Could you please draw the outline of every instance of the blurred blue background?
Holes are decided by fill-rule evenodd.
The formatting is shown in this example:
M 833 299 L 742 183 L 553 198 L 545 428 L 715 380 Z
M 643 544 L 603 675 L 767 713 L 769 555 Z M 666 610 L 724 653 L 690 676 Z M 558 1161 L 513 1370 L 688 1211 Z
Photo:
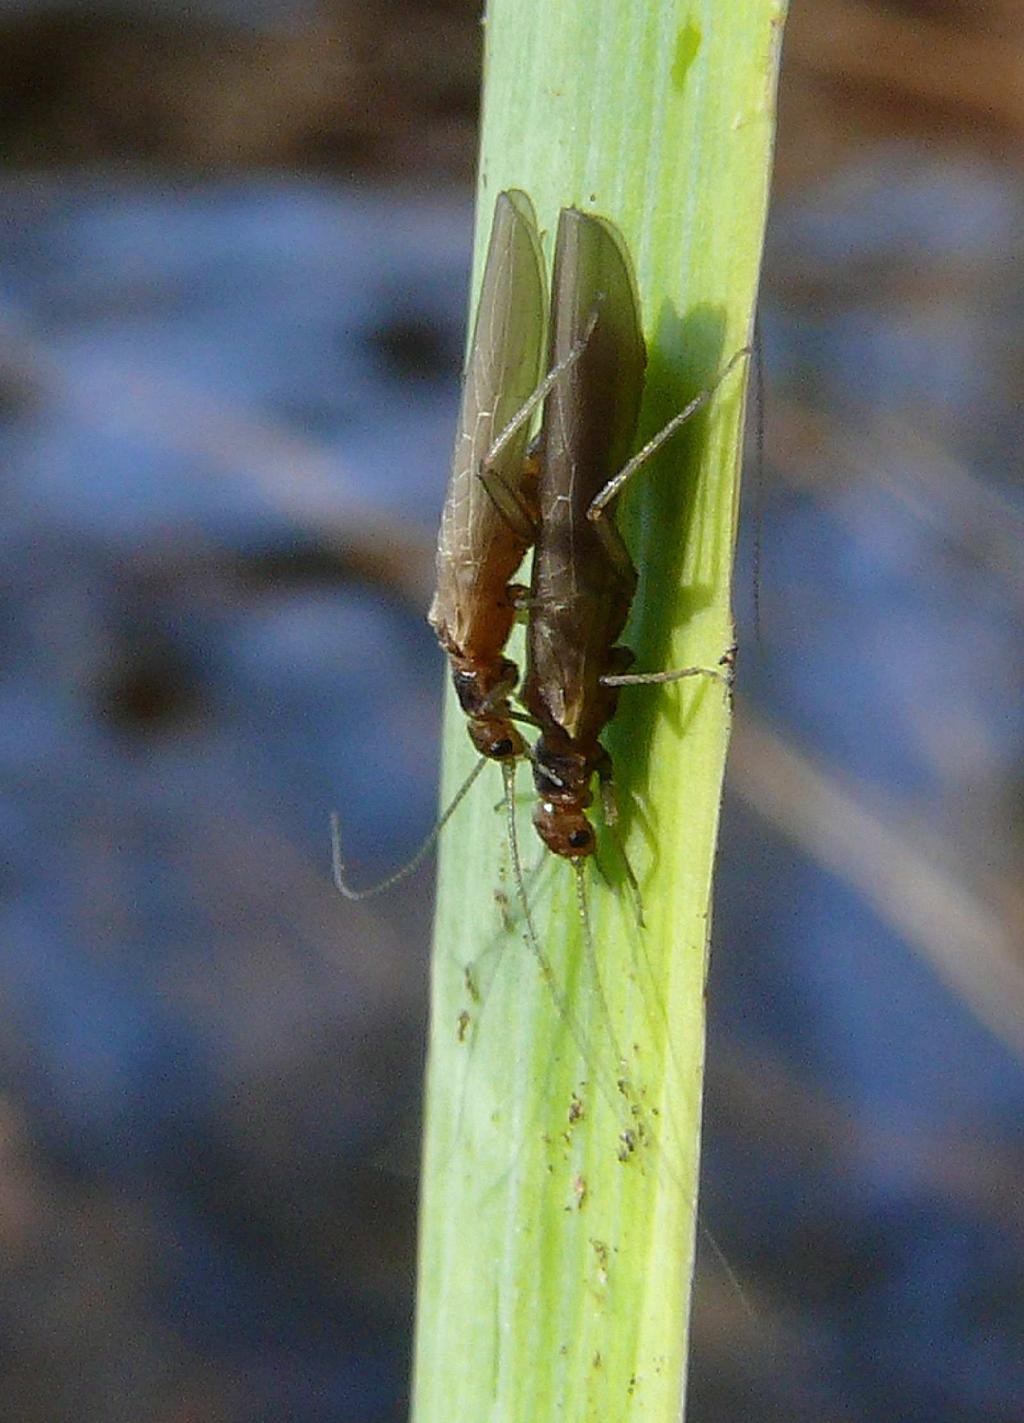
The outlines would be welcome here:
M 0 15 L 0 137 L 13 162 L 0 182 L 0 453 L 4 467 L 0 717 L 3 948 L 0 970 L 0 1418 L 36 1420 L 399 1420 L 406 1411 L 430 873 L 361 909 L 339 901 L 328 881 L 326 815 L 341 805 L 358 875 L 377 877 L 413 851 L 434 815 L 442 665 L 424 616 L 455 413 L 468 273 L 479 37 L 477 7 L 458 3 L 138 4 L 7 4 Z M 744 521 L 737 586 L 742 662 L 715 915 L 703 1214 L 719 1248 L 702 1251 L 694 1332 L 691 1420 L 1004 1423 L 1024 1416 L 1024 1166 L 1021 605 L 1024 592 L 1021 377 L 1024 94 L 998 77 L 1024 58 L 1022 5 L 824 0 L 791 21 L 762 309 L 767 390 L 765 477 Z M 761 638 L 753 627 L 755 542 L 760 546 Z

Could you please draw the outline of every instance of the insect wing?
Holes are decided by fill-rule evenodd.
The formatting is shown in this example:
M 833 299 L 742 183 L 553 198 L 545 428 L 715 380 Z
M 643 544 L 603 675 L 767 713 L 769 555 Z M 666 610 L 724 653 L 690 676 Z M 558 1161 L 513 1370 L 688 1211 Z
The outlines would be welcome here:
M 535 555 L 524 701 L 545 730 L 557 727 L 587 755 L 596 748 L 599 733 L 613 711 L 615 699 L 600 683 L 609 666 L 609 655 L 625 624 L 636 581 L 632 561 L 610 517 L 600 529 L 586 515 L 593 498 L 624 463 L 632 446 L 643 389 L 646 359 L 636 294 L 627 259 L 611 226 L 599 218 L 569 208 L 561 213 L 554 264 L 550 361 L 554 366 L 584 338 L 586 343 L 579 360 L 562 371 L 546 404 L 541 443 L 540 527 Z
M 528 482 L 524 458 L 529 431 L 528 422 L 506 443 L 491 468 L 497 485 L 507 497 L 500 503 L 481 482 L 480 471 L 498 437 L 527 402 L 538 384 L 544 345 L 546 298 L 543 261 L 532 204 L 522 192 L 510 191 L 498 195 L 466 373 L 451 476 L 442 519 L 438 551 L 438 587 L 429 620 L 461 649 L 473 642 L 473 621 L 478 609 L 486 606 L 482 581 L 496 597 L 514 572 L 532 538 L 535 495 Z
M 527 402 L 539 382 L 546 327 L 546 297 L 543 260 L 532 203 L 524 193 L 513 189 L 498 196 L 466 375 L 455 459 L 457 477 L 469 474 L 471 485 L 497 438 Z M 506 444 L 494 467 L 504 483 L 512 492 L 518 490 L 529 427 L 528 423 Z
M 586 346 L 579 360 L 565 371 L 552 392 L 545 420 L 545 458 L 550 467 L 546 487 L 563 495 L 568 491 L 574 508 L 584 508 L 626 461 L 633 441 L 643 389 L 646 358 L 634 283 L 617 235 L 603 219 L 568 208 L 561 213 L 555 254 L 549 363 L 552 367 L 586 337 Z

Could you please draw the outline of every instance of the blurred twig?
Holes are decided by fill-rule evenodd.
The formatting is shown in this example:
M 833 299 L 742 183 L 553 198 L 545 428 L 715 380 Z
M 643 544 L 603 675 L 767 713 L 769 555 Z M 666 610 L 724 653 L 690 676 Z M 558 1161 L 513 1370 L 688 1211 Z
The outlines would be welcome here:
M 885 922 L 894 928 L 964 1000 L 980 1020 L 1016 1053 L 1024 1056 L 1024 968 L 1019 945 L 1008 926 L 977 890 L 935 860 L 925 834 L 869 805 L 835 777 L 818 768 L 746 708 L 734 728 L 730 766 L 732 788 L 800 850 L 854 888 Z
M 834 81 L 876 89 L 876 101 L 935 111 L 935 118 L 957 112 L 961 120 L 1019 134 L 1024 120 L 1024 91 L 1021 80 L 1024 45 L 1020 31 L 1007 23 L 1010 14 L 986 16 L 986 5 L 948 4 L 946 17 L 932 18 L 916 9 L 857 0 L 819 0 L 814 9 L 814 26 L 793 26 L 790 57 L 797 66 Z M 1019 27 L 1021 16 L 1019 5 L 1015 25 Z
M 80 414 L 91 413 L 93 419 L 135 429 L 176 452 L 188 454 L 219 473 L 251 482 L 281 515 L 337 549 L 354 574 L 404 597 L 420 613 L 427 607 L 433 582 L 433 539 L 405 520 L 392 518 L 358 495 L 337 458 L 318 450 L 306 440 L 283 431 L 256 411 L 233 409 L 220 398 L 211 399 L 185 384 L 142 375 L 112 363 L 92 366 L 89 377 L 67 391 Z
M 732 1037 L 716 1044 L 709 1060 L 708 1087 L 709 1109 L 719 1129 L 771 1154 L 785 1153 L 790 1167 L 801 1172 L 829 1172 L 843 1179 L 865 1159 L 893 1163 L 901 1176 L 931 1194 L 954 1203 L 970 1216 L 988 1215 L 999 1227 L 1024 1236 L 1019 1185 L 1022 1161 L 997 1137 L 972 1134 L 967 1123 L 959 1130 L 954 1122 L 939 1134 L 926 1128 L 912 1128 L 901 1118 L 898 1127 L 888 1128 L 860 1112 L 853 1111 L 818 1082 L 810 1082 L 775 1055 L 751 1049 Z
M 787 30 L 787 59 L 781 92 L 780 169 L 784 182 L 821 182 L 822 173 L 862 152 L 866 143 L 914 135 L 942 143 L 993 150 L 1019 161 L 1024 125 L 1024 8 L 1018 0 L 933 0 L 926 6 L 870 0 L 818 0 L 813 6 L 795 6 Z
M 1019 602 L 1024 602 L 1024 519 L 1018 506 L 993 485 L 983 482 L 936 440 L 894 416 L 853 430 L 829 412 L 773 395 L 771 407 L 771 440 L 773 464 L 782 478 L 815 495 L 837 503 L 848 493 L 852 480 L 874 483 L 922 526 L 931 530 L 947 546 L 959 548 L 1000 576 Z
M 0 6 L 0 140 L 6 160 L 27 166 L 141 162 L 232 173 L 257 166 L 297 169 L 406 173 L 421 182 L 425 171 L 470 177 L 475 149 L 480 30 L 475 8 L 454 0 L 409 4 L 370 0 L 318 0 L 317 4 L 278 5 L 247 21 L 239 8 L 232 24 L 227 7 L 136 5 Z
M 70 372 L 7 315 L 0 328 L 0 340 L 16 358 L 21 381 L 37 403 L 52 400 L 72 410 L 76 418 L 92 427 L 134 432 L 165 448 L 190 457 L 201 467 L 255 487 L 279 516 L 293 523 L 308 538 L 332 551 L 352 575 L 404 598 L 419 615 L 426 610 L 433 584 L 433 539 L 427 530 L 388 514 L 360 496 L 339 459 L 269 421 L 257 411 L 232 408 L 220 397 L 212 397 L 163 373 L 148 375 L 119 362 L 92 362 L 85 377 Z

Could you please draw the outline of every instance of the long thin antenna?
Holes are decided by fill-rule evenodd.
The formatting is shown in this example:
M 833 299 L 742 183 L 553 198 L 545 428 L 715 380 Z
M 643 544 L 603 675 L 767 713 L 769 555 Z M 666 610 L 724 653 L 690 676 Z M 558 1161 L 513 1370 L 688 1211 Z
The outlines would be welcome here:
M 487 762 L 487 758 L 481 756 L 469 774 L 412 858 L 377 884 L 363 889 L 355 889 L 347 881 L 341 847 L 340 820 L 337 812 L 332 812 L 330 817 L 332 852 L 332 864 L 334 883 L 339 892 L 349 901 L 361 901 L 378 895 L 409 876 L 424 860 L 453 814 L 464 799 Z
M 573 1013 L 567 999 L 558 985 L 552 965 L 541 944 L 529 905 L 519 848 L 514 799 L 515 763 L 502 763 L 506 789 L 507 834 L 514 877 L 526 928 L 526 942 L 540 969 L 563 1023 L 567 1026 L 583 1061 L 590 1067 L 594 1062 L 594 1051 Z M 609 1094 L 609 1102 L 615 1103 Z
M 645 921 L 642 896 L 639 883 L 628 856 L 624 839 L 619 828 L 619 810 L 613 780 L 609 777 L 601 779 L 601 792 L 604 822 L 606 827 L 614 842 L 621 862 L 624 868 L 632 897 L 639 929 L 645 928 Z
M 600 975 L 585 889 L 585 868 L 583 862 L 573 862 L 576 885 L 577 905 L 583 931 L 585 957 L 595 985 L 595 991 L 605 1030 L 621 1074 L 612 1084 L 599 1067 L 596 1053 L 556 981 L 552 965 L 541 945 L 529 906 L 520 856 L 513 795 L 515 763 L 502 765 L 508 791 L 506 799 L 509 848 L 514 877 L 526 927 L 526 941 L 539 967 L 560 1017 L 570 1033 L 583 1061 L 614 1115 L 618 1115 L 627 1102 L 629 1115 L 642 1130 L 644 1139 L 660 1163 L 663 1159 L 662 1150 L 655 1131 L 625 1073 L 626 1061 L 620 1049 Z M 623 1144 L 630 1128 L 626 1126 L 622 1138 Z M 671 1176 L 671 1165 L 666 1159 L 664 1163 Z
M 732 1286 L 747 1316 L 753 1321 L 761 1322 L 761 1316 L 750 1300 L 742 1284 L 738 1275 L 715 1236 L 697 1211 L 699 1228 L 715 1255 L 724 1274 Z
M 575 880 L 577 904 L 583 934 L 585 955 L 594 980 L 596 996 L 607 1034 L 619 1065 L 619 1070 L 624 1073 L 626 1069 L 626 1060 L 618 1044 L 610 1009 L 604 992 L 593 935 L 585 883 L 585 864 L 581 859 L 572 862 Z
M 755 418 L 755 450 L 756 454 L 754 528 L 754 541 L 752 565 L 753 593 L 753 613 L 755 640 L 760 648 L 762 639 L 761 587 L 762 567 L 762 542 L 764 515 L 765 404 L 766 390 L 764 371 L 764 351 L 759 317 L 755 314 L 753 340 L 756 413 Z
M 527 943 L 537 962 L 559 1010 L 567 1020 L 571 1022 L 566 1003 L 559 990 L 551 964 L 543 950 L 532 918 L 521 861 L 516 820 L 515 791 L 515 762 L 502 764 L 504 782 L 507 835 L 514 878 L 527 932 Z
M 642 896 L 638 879 L 627 854 L 624 838 L 616 825 L 612 824 L 608 827 L 614 841 L 626 874 L 626 878 L 634 904 L 634 908 L 638 927 L 643 930 L 646 926 Z

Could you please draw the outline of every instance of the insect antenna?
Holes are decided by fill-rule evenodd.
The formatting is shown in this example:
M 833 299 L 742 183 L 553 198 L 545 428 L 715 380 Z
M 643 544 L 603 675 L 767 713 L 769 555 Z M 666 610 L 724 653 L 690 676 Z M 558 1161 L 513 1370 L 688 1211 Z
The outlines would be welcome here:
M 755 1308 L 736 1271 L 715 1236 L 706 1224 L 698 1210 L 698 1228 L 709 1245 L 725 1276 L 734 1290 L 744 1311 L 750 1320 L 760 1322 L 759 1311 Z
M 349 901 L 361 901 L 380 894 L 412 874 L 425 859 L 449 821 L 472 787 L 489 758 L 480 757 L 473 768 L 410 860 L 374 885 L 360 889 L 355 888 L 348 882 L 341 846 L 340 819 L 336 811 L 330 815 L 333 877 L 336 888 Z
M 627 854 L 624 839 L 616 824 L 610 823 L 608 828 L 614 842 L 623 867 L 633 903 L 638 927 L 642 929 L 646 927 L 642 895 L 638 879 Z
M 523 914 L 527 943 L 538 964 L 560 1012 L 570 1021 L 567 1007 L 556 982 L 552 966 L 542 947 L 532 918 L 520 854 L 516 816 L 515 780 L 516 763 L 502 763 L 508 845 L 517 894 Z
M 614 842 L 620 860 L 623 866 L 633 902 L 638 926 L 642 930 L 645 926 L 642 896 L 638 880 L 627 853 L 624 838 L 619 828 L 619 814 L 618 803 L 611 776 L 600 779 L 604 823 Z M 608 882 L 608 878 L 603 868 L 599 865 L 603 878 Z
M 625 1072 L 626 1060 L 619 1047 L 609 1006 L 604 992 L 594 940 L 588 899 L 586 891 L 585 866 L 583 860 L 574 860 L 572 864 L 575 881 L 577 904 L 583 935 L 585 956 L 594 981 L 596 997 L 607 1035 L 621 1071 Z
M 526 942 L 538 965 L 562 1021 L 568 1029 L 583 1061 L 594 1077 L 595 1084 L 614 1114 L 618 1116 L 626 1102 L 629 1115 L 658 1161 L 663 1161 L 662 1149 L 655 1132 L 626 1074 L 626 1060 L 620 1048 L 600 976 L 586 889 L 584 861 L 573 862 L 578 914 L 581 922 L 587 966 L 594 982 L 594 989 L 603 1028 L 621 1075 L 610 1080 L 606 1071 L 599 1070 L 597 1054 L 557 982 L 552 964 L 541 944 L 529 905 L 526 884 L 522 866 L 515 815 L 514 791 L 515 763 L 502 766 L 508 792 L 506 799 L 508 842 L 513 874 L 526 928 Z M 620 1138 L 625 1152 L 635 1150 L 632 1129 L 627 1126 Z M 671 1175 L 671 1168 L 666 1159 L 665 1164 Z M 632 1144 L 624 1146 L 628 1136 Z
M 762 639 L 761 594 L 762 560 L 762 543 L 764 516 L 765 483 L 764 478 L 765 446 L 765 409 L 766 387 L 764 371 L 764 353 L 761 327 L 759 319 L 755 313 L 753 338 L 755 411 L 755 480 L 754 539 L 752 566 L 753 600 L 753 618 L 756 644 L 760 647 Z
M 513 874 L 526 928 L 526 942 L 538 965 L 562 1021 L 568 1028 L 583 1061 L 590 1067 L 595 1061 L 594 1052 L 557 981 L 551 962 L 541 944 L 530 908 L 520 853 L 515 811 L 515 782 L 516 762 L 502 764 L 506 793 L 507 834 Z

